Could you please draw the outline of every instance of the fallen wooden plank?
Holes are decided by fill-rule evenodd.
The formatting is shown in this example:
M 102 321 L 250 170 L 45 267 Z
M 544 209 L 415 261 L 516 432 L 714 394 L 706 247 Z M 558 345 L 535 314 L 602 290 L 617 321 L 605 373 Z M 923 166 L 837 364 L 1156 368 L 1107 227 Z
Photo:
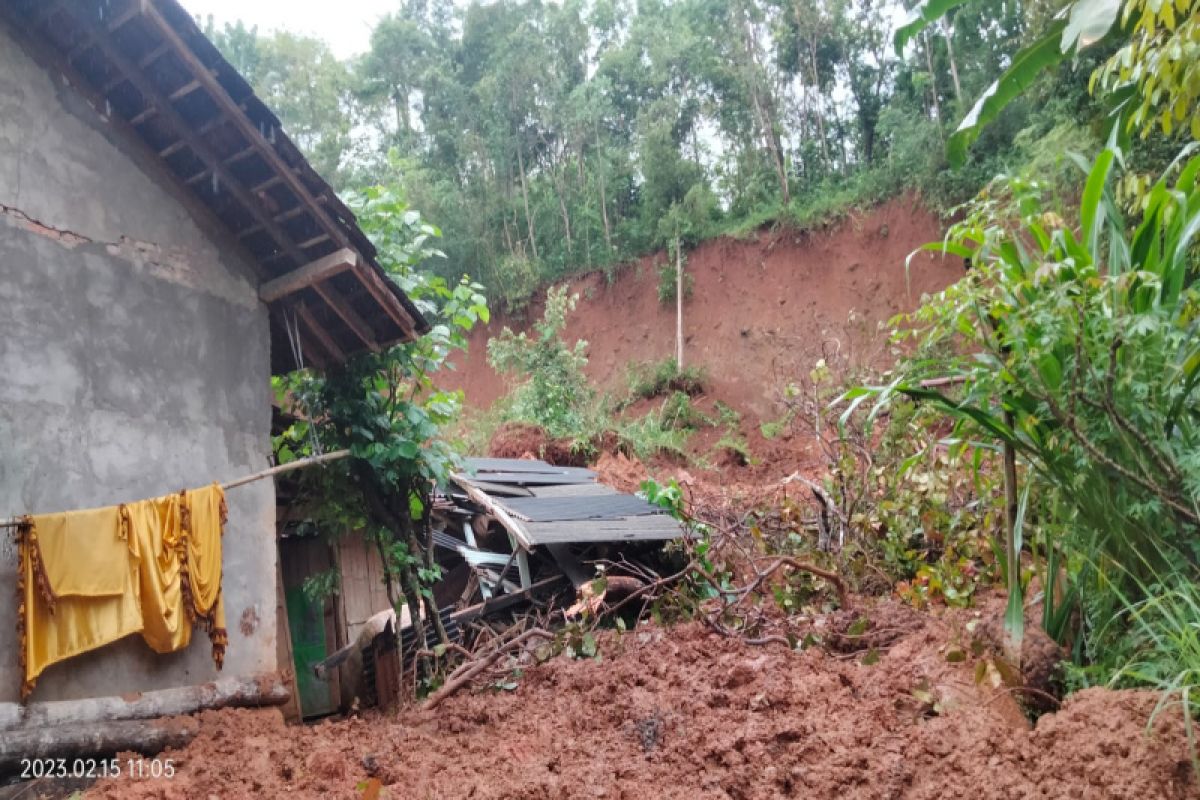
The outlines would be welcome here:
M 453 474 L 450 479 L 466 492 L 470 499 L 494 517 L 510 534 L 517 543 L 526 550 L 532 547 L 523 527 L 493 498 L 473 485 L 469 478 L 460 474 Z

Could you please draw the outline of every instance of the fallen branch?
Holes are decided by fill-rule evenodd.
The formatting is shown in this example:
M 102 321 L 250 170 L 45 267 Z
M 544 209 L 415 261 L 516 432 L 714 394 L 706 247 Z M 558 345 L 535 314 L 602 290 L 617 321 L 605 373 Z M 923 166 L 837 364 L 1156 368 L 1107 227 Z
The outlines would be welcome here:
M 430 710 L 434 708 L 466 686 L 476 677 L 487 669 L 504 654 L 513 650 L 533 638 L 553 640 L 555 635 L 542 628 L 534 628 L 523 633 L 493 650 L 475 661 L 463 665 L 455 671 L 443 686 L 426 700 L 424 708 Z
M 842 607 L 847 607 L 851 605 L 849 592 L 842 578 L 834 572 L 788 556 L 772 556 L 773 562 L 768 568 L 760 572 L 754 582 L 747 586 L 745 590 L 738 592 L 743 596 L 755 590 L 771 575 L 781 567 L 786 566 L 812 574 L 825 580 L 833 585 L 837 593 Z

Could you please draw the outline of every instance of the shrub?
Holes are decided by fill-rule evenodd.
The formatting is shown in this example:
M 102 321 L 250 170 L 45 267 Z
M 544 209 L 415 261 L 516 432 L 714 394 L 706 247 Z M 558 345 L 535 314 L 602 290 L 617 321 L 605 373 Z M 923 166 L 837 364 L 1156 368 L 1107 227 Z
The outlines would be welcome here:
M 656 363 L 633 365 L 628 370 L 630 393 L 634 399 L 647 399 L 664 395 L 670 392 L 680 392 L 693 397 L 703 393 L 706 378 L 703 368 L 690 366 L 680 370 L 672 357 Z
M 1124 632 L 1107 623 L 1123 608 L 1143 602 L 1154 575 L 1190 584 L 1200 576 L 1200 335 L 1200 296 L 1193 252 L 1200 210 L 1200 156 L 1181 160 L 1174 180 L 1165 175 L 1149 190 L 1142 222 L 1129 233 L 1107 185 L 1121 154 L 1108 148 L 1092 163 L 1080 203 L 1078 228 L 1045 205 L 1043 188 L 1034 181 L 1011 178 L 997 184 L 977 200 L 944 241 L 928 247 L 972 260 L 969 275 L 928 302 L 914 317 L 923 350 L 939 358 L 917 356 L 903 367 L 904 378 L 875 393 L 885 400 L 899 393 L 934 405 L 956 419 L 955 438 L 1008 445 L 1028 467 L 1025 485 L 1033 526 L 1063 532 L 1063 539 L 1044 541 L 1044 553 L 1065 547 L 1071 585 L 1062 600 L 1079 600 L 1081 659 L 1115 670 L 1112 653 L 1122 652 Z M 951 394 L 922 386 L 920 379 L 937 376 L 959 384 Z
M 509 419 L 531 422 L 540 426 L 552 437 L 576 439 L 587 427 L 586 418 L 595 394 L 582 371 L 587 363 L 587 341 L 579 340 L 569 348 L 562 338 L 567 315 L 574 310 L 579 295 L 568 296 L 565 286 L 548 290 L 545 310 L 542 320 L 534 324 L 534 338 L 525 333 L 515 334 L 507 327 L 488 343 L 488 361 L 497 371 L 514 376 L 517 381 L 510 398 L 506 415 Z

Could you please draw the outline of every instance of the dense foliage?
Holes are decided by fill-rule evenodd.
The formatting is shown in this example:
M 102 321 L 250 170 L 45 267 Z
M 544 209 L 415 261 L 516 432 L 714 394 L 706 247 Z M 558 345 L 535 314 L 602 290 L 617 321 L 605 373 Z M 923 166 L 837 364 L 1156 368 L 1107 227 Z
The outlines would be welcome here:
M 389 191 L 377 187 L 349 198 L 362 226 L 378 249 L 380 263 L 418 306 L 433 328 L 422 338 L 375 353 L 364 353 L 323 375 L 302 369 L 277 381 L 280 405 L 297 418 L 276 442 L 278 461 L 345 449 L 350 450 L 350 458 L 301 473 L 308 486 L 301 511 L 318 534 L 335 537 L 358 531 L 377 546 L 385 574 L 385 587 L 394 605 L 407 604 L 415 618 L 424 604 L 431 620 L 438 620 L 429 587 L 440 575 L 431 544 L 431 495 L 436 484 L 444 483 L 459 458 L 440 434 L 458 415 L 462 393 L 439 390 L 432 379 L 453 352 L 465 348 L 467 332 L 479 321 L 487 322 L 489 312 L 480 287 L 464 278 L 454 285 L 416 269 L 417 264 L 440 255 L 430 244 L 440 233 Z
M 470 273 L 510 305 L 522 303 L 538 286 L 571 271 L 612 266 L 635 255 L 679 241 L 686 247 L 721 232 L 746 230 L 774 220 L 808 223 L 913 186 L 942 209 L 967 198 L 995 173 L 1055 151 L 1042 143 L 1088 140 L 1087 122 L 1096 116 L 1081 80 L 1047 80 L 1037 92 L 1012 105 L 984 135 L 964 172 L 948 170 L 941 145 L 958 118 L 1004 67 L 1047 12 L 1036 2 L 970 3 L 920 32 L 899 57 L 893 50 L 892 30 L 902 8 L 882 0 L 569 0 L 560 4 L 529 0 L 458 4 L 443 0 L 405 0 L 373 30 L 369 52 L 348 62 L 335 60 L 324 44 L 285 33 L 263 36 L 240 25 L 209 26 L 210 36 L 275 109 L 321 170 L 342 189 L 379 181 L 402 187 L 408 201 L 446 228 L 448 259 L 436 267 L 445 277 Z
M 928 301 L 911 319 L 918 352 L 900 365 L 898 377 L 888 386 L 849 393 L 848 419 L 867 398 L 878 398 L 872 417 L 899 395 L 941 410 L 957 421 L 953 433 L 943 441 L 959 448 L 1002 449 L 1020 461 L 1020 475 L 1005 476 L 1013 523 L 1008 526 L 1008 567 L 1018 556 L 1040 574 L 1037 601 L 1045 629 L 1072 649 L 1072 681 L 1150 684 L 1165 688 L 1164 701 L 1180 700 L 1189 710 L 1200 678 L 1194 623 L 1200 592 L 1200 441 L 1200 160 L 1191 127 L 1194 74 L 1195 4 L 1075 1 L 1049 25 L 1042 67 L 1100 38 L 1110 29 L 1120 45 L 1097 68 L 1091 81 L 1110 111 L 1109 142 L 1091 161 L 1074 156 L 1086 177 L 1079 199 L 1060 205 L 1043 183 L 1026 175 L 1001 176 L 963 210 L 963 219 L 929 249 L 965 259 L 965 278 Z M 1008 630 L 1019 641 L 1028 583 L 1010 568 Z M 1176 153 L 1156 180 L 1146 181 L 1132 167 L 1145 151 Z M 958 129 L 969 141 L 989 114 L 978 105 Z M 1010 102 L 1013 86 L 990 97 Z M 1130 132 L 1141 133 L 1146 145 L 1133 142 Z

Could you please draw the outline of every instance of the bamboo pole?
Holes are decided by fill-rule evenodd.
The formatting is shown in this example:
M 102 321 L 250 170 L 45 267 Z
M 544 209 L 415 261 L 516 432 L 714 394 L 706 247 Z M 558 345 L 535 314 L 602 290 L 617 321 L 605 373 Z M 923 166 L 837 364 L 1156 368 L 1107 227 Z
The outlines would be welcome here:
M 683 278 L 680 240 L 677 228 L 677 234 L 675 240 L 676 262 L 676 334 L 677 344 L 676 353 L 677 371 L 681 373 L 683 369 L 683 351 L 684 347 L 683 332 Z
M 296 460 L 285 464 L 275 466 L 231 481 L 221 485 L 222 489 L 227 490 L 235 488 L 270 477 L 310 466 L 331 462 L 348 457 L 350 453 L 349 449 L 344 449 L 320 455 Z M 0 528 L 16 527 L 22 523 L 22 517 L 0 519 Z

